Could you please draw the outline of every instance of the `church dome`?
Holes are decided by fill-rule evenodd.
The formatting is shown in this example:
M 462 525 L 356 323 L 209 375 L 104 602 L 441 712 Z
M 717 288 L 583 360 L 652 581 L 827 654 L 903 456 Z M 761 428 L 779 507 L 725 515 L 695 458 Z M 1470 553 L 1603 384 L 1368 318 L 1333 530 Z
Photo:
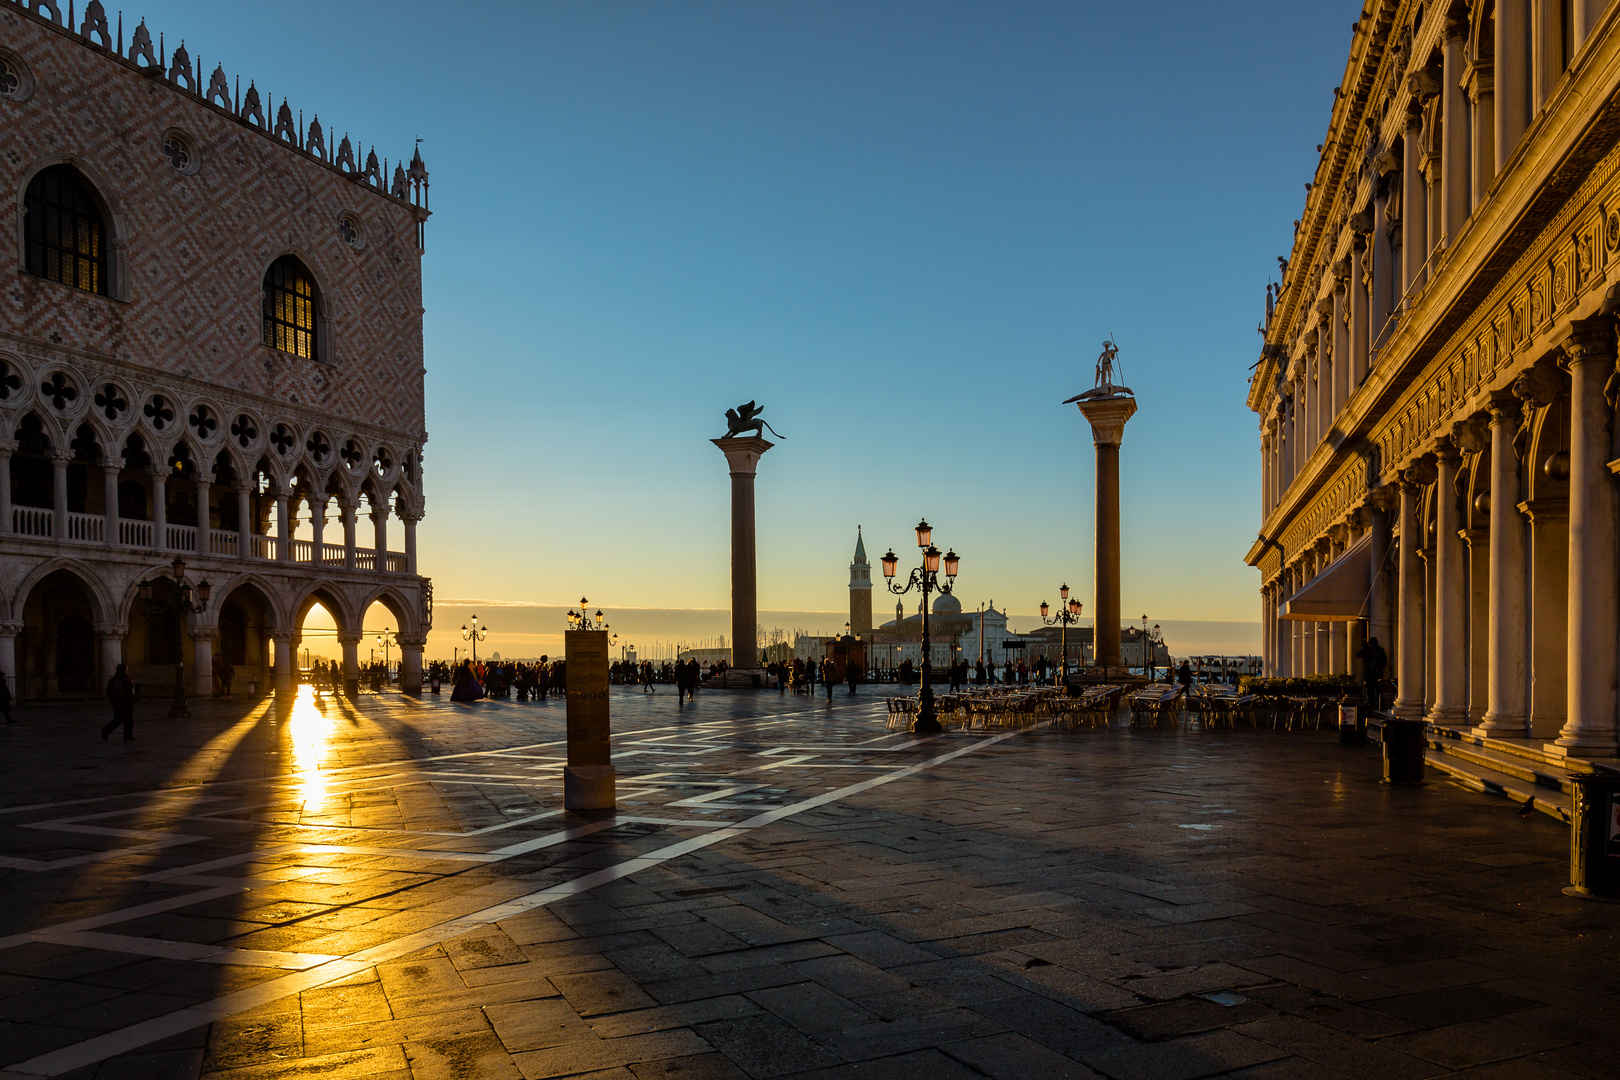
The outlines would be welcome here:
M 955 616 L 961 614 L 962 608 L 960 603 L 952 593 L 942 593 L 934 600 L 931 613 L 935 616 Z

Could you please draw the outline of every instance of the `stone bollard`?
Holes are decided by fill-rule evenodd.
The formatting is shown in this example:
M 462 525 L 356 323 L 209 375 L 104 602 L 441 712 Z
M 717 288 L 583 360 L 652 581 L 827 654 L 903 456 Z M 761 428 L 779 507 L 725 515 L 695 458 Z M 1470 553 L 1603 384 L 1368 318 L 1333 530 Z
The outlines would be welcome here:
M 1593 899 L 1620 900 L 1620 776 L 1604 772 L 1589 774 L 1569 774 L 1574 789 L 1572 803 L 1570 887 L 1564 890 L 1566 894 Z
M 567 762 L 564 772 L 564 804 L 566 809 L 575 811 L 613 809 L 616 804 L 615 771 L 611 761 L 609 697 L 609 636 L 605 630 L 567 630 L 565 634 L 565 655 L 567 678 Z
M 1382 735 L 1384 782 L 1394 784 L 1419 784 L 1424 782 L 1427 722 L 1420 719 L 1389 718 L 1384 721 Z

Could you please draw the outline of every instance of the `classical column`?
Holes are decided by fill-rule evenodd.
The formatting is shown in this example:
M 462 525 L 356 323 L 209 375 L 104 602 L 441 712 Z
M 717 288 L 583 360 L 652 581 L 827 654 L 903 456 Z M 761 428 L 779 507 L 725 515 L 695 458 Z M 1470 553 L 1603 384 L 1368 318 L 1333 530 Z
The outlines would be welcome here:
M 1272 646 L 1274 619 L 1273 601 L 1269 588 L 1263 586 L 1261 590 L 1262 664 L 1262 675 L 1269 678 L 1274 675 Z
M 1425 574 L 1418 556 L 1421 545 L 1418 505 L 1421 481 L 1413 469 L 1402 470 L 1399 486 L 1399 561 L 1398 606 L 1399 632 L 1397 677 L 1398 695 L 1392 711 L 1400 718 L 1421 718 L 1424 714 L 1425 686 L 1425 631 L 1424 608 Z
M 275 496 L 275 504 L 278 527 L 277 550 L 276 558 L 281 561 L 292 561 L 293 526 L 290 494 L 286 486 L 278 486 Z
M 1353 394 L 1365 380 L 1368 372 L 1370 339 L 1369 335 L 1370 305 L 1366 278 L 1368 271 L 1366 248 L 1368 243 L 1366 234 L 1358 232 L 1352 234 L 1350 273 L 1348 282 L 1349 302 L 1349 393 Z
M 200 556 L 211 555 L 211 476 L 205 471 L 199 469 L 196 485 L 197 524 L 196 529 L 196 553 Z
M 1565 29 L 1563 23 L 1563 8 L 1566 2 L 1572 7 L 1579 5 L 1580 0 L 1531 0 L 1531 39 L 1532 99 L 1529 111 L 1532 117 L 1546 104 L 1563 73 L 1563 40 Z
M 1356 385 L 1351 381 L 1351 363 L 1349 343 L 1348 261 L 1342 261 L 1344 275 L 1336 273 L 1331 314 L 1332 340 L 1333 389 L 1330 410 L 1331 420 L 1335 422 L 1347 403 Z
M 1577 53 L 1596 24 L 1609 0 L 1573 0 L 1571 40 L 1573 53 Z
M 17 444 L 15 439 L 0 440 L 0 535 L 13 533 L 14 527 L 11 494 L 11 460 Z
M 1470 133 L 1470 106 L 1465 83 L 1465 51 L 1468 22 L 1466 17 L 1447 19 L 1444 25 L 1444 44 L 1441 106 L 1443 110 L 1442 133 L 1442 227 L 1445 244 L 1449 247 L 1459 235 L 1470 214 L 1471 196 L 1469 157 Z
M 251 558 L 253 554 L 252 538 L 254 534 L 254 527 L 250 515 L 250 496 L 253 486 L 244 482 L 239 482 L 234 486 L 237 502 L 238 555 L 243 560 Z
M 422 658 L 426 640 L 426 636 L 401 633 L 397 635 L 400 652 L 400 687 L 402 693 L 416 695 L 422 693 Z
M 1306 625 L 1302 620 L 1293 619 L 1289 621 L 1290 633 L 1290 674 L 1294 677 L 1304 677 L 1310 674 L 1307 655 L 1307 640 Z M 1291 574 L 1291 593 L 1296 596 L 1306 583 L 1307 579 L 1303 570 L 1303 564 L 1296 564 Z
M 403 516 L 403 522 L 406 565 L 406 573 L 412 576 L 418 576 L 417 549 L 417 524 L 422 516 L 421 510 L 413 509 Z
M 1079 400 L 1078 407 L 1092 427 L 1096 460 L 1095 509 L 1094 627 L 1095 663 L 1102 667 L 1122 667 L 1121 644 L 1119 478 L 1119 456 L 1125 425 L 1138 409 L 1135 399 L 1129 396 L 1110 396 Z
M 759 460 L 774 444 L 760 437 L 726 438 L 710 440 L 725 454 L 731 479 L 731 517 L 732 651 L 733 667 L 740 670 L 752 670 L 758 667 L 758 655 L 755 647 L 757 631 L 757 578 L 754 482 Z
M 1325 624 L 1328 651 L 1327 674 L 1340 675 L 1347 673 L 1348 656 L 1346 646 L 1348 624 L 1342 621 L 1335 621 Z M 1330 564 L 1343 555 L 1346 545 L 1342 539 L 1332 541 L 1330 552 Z
M 1466 556 L 1459 532 L 1461 527 L 1457 495 L 1455 491 L 1461 456 L 1449 440 L 1442 439 L 1437 450 L 1435 577 L 1435 673 L 1434 702 L 1427 718 L 1432 722 L 1448 724 L 1461 723 L 1468 714 L 1466 651 Z
M 358 645 L 363 636 L 361 631 L 338 630 L 338 639 L 342 653 L 345 694 L 352 698 L 358 695 L 359 691 Z
M 67 467 L 72 458 L 69 454 L 60 451 L 52 453 L 53 477 L 53 503 L 54 507 L 53 536 L 59 542 L 68 539 Z
M 1387 487 L 1376 489 L 1367 507 L 1368 527 L 1371 536 L 1369 558 L 1373 569 L 1365 635 L 1366 639 L 1376 639 L 1392 658 L 1395 644 L 1395 622 L 1391 611 L 1389 582 L 1386 568 L 1389 549 L 1392 541 L 1388 494 L 1393 494 Z
M 357 542 L 356 538 L 357 526 L 356 521 L 357 501 L 347 496 L 339 496 L 339 504 L 344 534 L 344 568 L 351 571 L 356 569 Z
M 152 547 L 160 551 L 167 550 L 167 511 L 166 480 L 170 470 L 167 466 L 153 465 L 148 467 L 152 489 L 152 518 L 153 532 Z
M 1261 516 L 1262 522 L 1270 511 L 1271 470 L 1270 465 L 1270 437 L 1263 420 L 1260 440 L 1261 460 Z
M 23 624 L 19 622 L 0 623 L 0 678 L 5 679 L 15 701 L 23 689 L 19 684 L 16 666 L 15 641 L 17 635 L 23 628 Z
M 1422 167 L 1422 114 L 1420 100 L 1414 95 L 1409 106 L 1403 142 L 1402 189 L 1402 255 L 1403 267 L 1394 307 L 1399 310 L 1404 299 L 1411 298 L 1422 286 L 1428 253 L 1428 227 L 1427 186 Z
M 1323 385 L 1321 378 L 1321 354 L 1318 345 L 1318 331 L 1314 329 L 1306 333 L 1306 352 L 1304 361 L 1305 415 L 1305 437 L 1302 441 L 1301 470 L 1313 455 L 1321 439 L 1321 403 Z
M 274 681 L 273 686 L 276 696 L 284 701 L 289 701 L 295 689 L 293 672 L 294 666 L 294 651 L 293 644 L 295 633 L 289 630 L 271 630 L 270 635 L 273 642 L 274 656 Z
M 1482 202 L 1494 179 L 1496 166 L 1495 143 L 1496 129 L 1493 66 L 1489 60 L 1476 59 L 1469 66 L 1465 75 L 1467 93 L 1472 106 L 1471 146 L 1472 156 L 1470 204 L 1472 209 Z
M 1528 126 L 1531 112 L 1529 0 L 1496 0 L 1494 20 L 1495 32 L 1494 64 L 1495 72 L 1495 174 L 1500 172 Z
M 388 549 L 387 545 L 389 510 L 387 500 L 374 506 L 370 516 L 374 530 L 374 570 L 381 572 L 388 570 Z
M 324 530 L 329 496 L 323 493 L 312 493 L 310 497 L 312 533 L 311 558 L 312 564 L 317 567 L 324 567 Z
M 1620 507 L 1608 462 L 1613 458 L 1614 410 L 1604 397 L 1605 383 L 1615 370 L 1616 332 L 1612 316 L 1575 322 L 1563 347 L 1571 377 L 1570 408 L 1567 718 L 1558 740 L 1546 749 L 1571 756 L 1611 757 L 1616 755 L 1617 682 L 1620 678 L 1620 575 L 1617 571 L 1617 517 Z
M 219 633 L 217 626 L 201 625 L 188 626 L 187 632 L 193 642 L 193 683 L 191 693 L 198 698 L 211 698 L 214 692 L 213 673 L 213 659 L 214 643 Z
M 1290 486 L 1294 475 L 1294 463 L 1296 439 L 1293 388 L 1288 386 L 1282 403 L 1283 413 L 1281 421 L 1282 435 L 1282 443 L 1281 474 L 1279 478 L 1279 502 Z
M 1373 242 L 1371 255 L 1372 269 L 1370 320 L 1370 349 L 1380 347 L 1390 330 L 1390 318 L 1400 294 L 1400 270 L 1395 261 L 1394 236 L 1400 221 L 1391 222 L 1388 216 L 1390 199 L 1394 189 L 1400 187 L 1400 160 L 1387 150 L 1376 156 L 1374 164 L 1378 177 L 1375 189 Z
M 105 543 L 110 547 L 120 546 L 120 526 L 118 488 L 121 471 L 125 464 L 124 458 L 104 455 L 102 462 L 104 489 L 104 523 Z

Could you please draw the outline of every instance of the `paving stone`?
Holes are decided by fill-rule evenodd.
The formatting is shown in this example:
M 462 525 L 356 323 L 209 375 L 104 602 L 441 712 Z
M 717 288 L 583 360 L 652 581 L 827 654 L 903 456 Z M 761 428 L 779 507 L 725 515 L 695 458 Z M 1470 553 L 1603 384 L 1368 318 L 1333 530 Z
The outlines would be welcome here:
M 461 1080 L 475 1076 L 481 1080 L 516 1080 L 521 1074 L 500 1041 L 491 1032 L 457 1037 L 408 1041 L 402 1046 L 414 1080 Z
M 763 1015 L 755 1015 L 694 1025 L 696 1033 L 752 1077 L 760 1078 L 781 1076 L 836 1064 L 841 1060 L 835 1054 L 775 1017 Z
M 506 1050 L 513 1053 L 544 1048 L 592 1037 L 592 1029 L 565 1000 L 553 998 L 485 1006 L 484 1011 Z
M 677 1030 L 605 1040 L 594 1037 L 512 1056 L 526 1080 L 534 1080 L 606 1070 L 635 1063 L 668 1060 L 674 1058 L 710 1053 L 714 1048 L 689 1030 Z

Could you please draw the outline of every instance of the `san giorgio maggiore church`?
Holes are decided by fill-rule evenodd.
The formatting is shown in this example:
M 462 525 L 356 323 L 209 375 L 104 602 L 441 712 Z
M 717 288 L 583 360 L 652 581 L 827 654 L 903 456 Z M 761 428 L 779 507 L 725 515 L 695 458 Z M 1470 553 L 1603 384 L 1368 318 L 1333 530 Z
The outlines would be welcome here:
M 423 513 L 424 406 L 421 263 L 428 176 L 419 156 L 391 165 L 314 116 L 199 58 L 91 0 L 77 9 L 59 0 L 0 0 L 0 183 L 15 195 L 14 242 L 0 247 L 7 285 L 0 295 L 0 669 L 24 699 L 94 694 L 122 661 L 139 682 L 167 688 L 181 663 L 195 694 L 210 693 L 216 652 L 233 664 L 237 688 L 289 690 L 303 617 L 318 601 L 335 619 L 351 688 L 365 610 L 380 601 L 397 621 L 404 690 L 419 689 L 422 650 L 431 619 L 431 584 L 417 572 L 414 530 Z
M 1616 445 L 1617 315 L 1620 311 L 1620 4 L 1597 0 L 1368 1 L 1357 23 L 1289 256 L 1247 402 L 1260 418 L 1262 524 L 1247 561 L 1260 570 L 1265 670 L 1278 675 L 1355 672 L 1362 638 L 1375 635 L 1389 656 L 1394 712 L 1473 739 L 1519 740 L 1518 751 L 1551 760 L 1616 757 L 1620 650 L 1620 450 Z

